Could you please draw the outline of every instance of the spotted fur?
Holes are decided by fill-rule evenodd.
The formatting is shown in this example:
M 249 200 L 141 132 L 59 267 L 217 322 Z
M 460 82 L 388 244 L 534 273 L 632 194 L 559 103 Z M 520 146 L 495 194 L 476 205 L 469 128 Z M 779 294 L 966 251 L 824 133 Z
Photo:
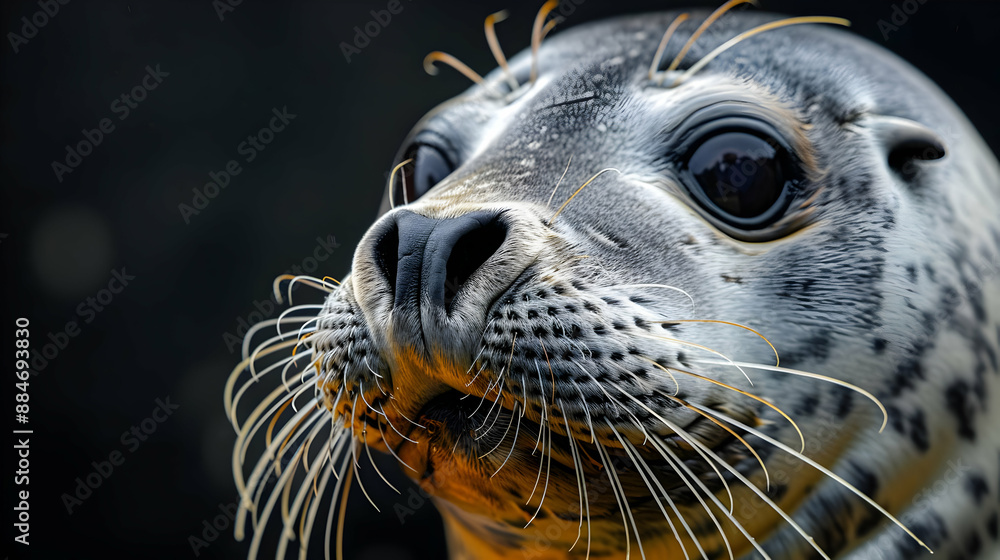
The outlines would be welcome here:
M 413 131 L 442 138 L 458 169 L 418 201 L 388 209 L 357 247 L 351 275 L 331 292 L 299 348 L 316 369 L 302 384 L 320 391 L 310 404 L 357 438 L 346 444 L 342 428 L 330 427 L 331 447 L 390 451 L 436 503 L 444 516 L 453 558 L 634 558 L 735 557 L 885 559 L 948 558 L 993 558 L 998 552 L 997 521 L 1000 486 L 1000 225 L 1000 168 L 974 128 L 940 90 L 905 62 L 846 31 L 810 26 L 782 28 L 745 40 L 677 87 L 649 79 L 646 68 L 676 12 L 626 17 L 574 28 L 545 40 L 538 57 L 538 82 L 530 84 L 530 53 L 511 60 L 516 92 L 499 68 L 481 84 L 430 112 Z M 704 216 L 682 186 L 677 155 L 694 120 L 711 111 L 749 114 L 770 124 L 796 153 L 804 172 L 783 233 L 767 243 L 739 241 Z M 426 304 L 394 309 L 394 290 L 377 255 L 401 214 L 441 219 L 495 211 L 507 230 L 504 241 L 476 272 L 456 286 L 447 310 Z M 884 132 L 906 121 L 939 137 L 947 150 L 945 158 L 894 168 Z M 693 44 L 678 73 L 736 34 L 777 17 L 742 11 L 724 16 Z M 798 425 L 805 454 L 855 488 L 857 493 L 770 442 L 767 437 L 799 450 Z M 669 43 L 664 60 L 670 60 L 707 14 L 694 14 Z M 880 433 L 882 417 L 874 399 L 887 410 L 887 427 Z M 776 370 L 770 340 L 787 370 Z M 794 374 L 808 371 L 841 384 Z M 712 450 L 725 464 L 710 461 L 704 451 Z

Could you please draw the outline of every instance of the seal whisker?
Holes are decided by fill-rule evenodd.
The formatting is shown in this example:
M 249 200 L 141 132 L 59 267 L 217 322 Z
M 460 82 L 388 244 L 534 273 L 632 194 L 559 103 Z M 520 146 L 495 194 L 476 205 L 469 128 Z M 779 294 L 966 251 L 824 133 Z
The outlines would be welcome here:
M 616 469 L 609 459 L 611 467 L 610 473 L 614 475 L 620 493 L 631 525 L 637 542 L 641 557 L 645 560 L 645 555 L 640 535 L 631 508 L 628 503 L 628 498 Z M 606 423 L 611 430 L 613 435 L 621 442 L 624 450 L 626 440 L 621 435 L 611 422 L 606 419 Z M 641 462 L 641 458 L 631 458 L 636 466 L 638 472 L 642 473 L 642 467 L 638 464 Z M 649 488 L 651 492 L 653 488 Z
M 531 41 L 531 58 L 530 81 L 532 85 L 536 82 L 538 75 L 538 54 L 544 35 L 552 28 L 547 26 L 543 30 L 543 25 L 547 16 L 553 10 L 558 6 L 558 0 L 547 0 L 539 10 L 533 23 Z
M 616 473 L 604 447 L 599 440 L 595 442 L 595 446 L 605 470 L 612 488 L 612 492 L 620 510 L 622 517 L 622 524 L 625 535 L 625 544 L 626 548 L 625 559 L 630 559 L 631 543 L 628 521 L 626 514 L 627 505 L 622 505 L 621 496 L 618 491 L 620 483 L 618 481 Z
M 621 444 L 623 449 L 635 465 L 639 474 L 661 512 L 668 524 L 675 539 L 680 547 L 686 559 L 690 558 L 681 538 L 655 490 L 650 482 L 650 478 L 655 481 L 657 486 L 669 502 L 669 497 L 660 484 L 652 470 L 646 461 L 631 442 L 623 437 L 612 427 L 615 435 Z M 647 478 L 645 472 L 649 471 L 650 477 Z M 676 510 L 671 501 L 671 506 Z
M 649 436 L 645 428 L 636 416 L 620 401 L 616 399 L 609 393 L 608 393 L 597 379 L 578 364 L 576 364 L 587 377 L 589 377 L 609 401 L 613 403 L 624 412 L 639 429 L 645 438 L 643 444 L 644 446 Z M 619 387 L 620 390 L 624 391 L 625 390 Z
M 542 400 L 542 407 L 540 412 L 539 429 L 536 439 L 536 443 L 531 453 L 532 457 L 539 448 L 541 444 L 543 452 L 540 455 L 540 459 L 538 473 L 536 480 L 531 493 L 528 498 L 525 504 L 526 505 L 530 502 L 536 490 L 539 482 L 544 461 L 544 445 L 543 443 L 545 434 L 544 429 L 546 425 L 546 421 L 548 406 L 545 400 L 544 389 L 539 366 L 536 360 L 535 364 L 539 382 L 539 395 Z
M 386 445 L 385 447 L 392 456 L 402 465 L 416 473 L 419 472 L 400 458 L 391 445 Z M 380 421 L 377 425 L 383 442 L 386 440 L 384 432 L 382 429 L 381 423 Z M 404 436 L 401 436 L 406 439 L 416 444 L 417 442 L 410 440 Z M 392 427 L 391 423 L 386 422 Z
M 330 546 L 332 534 L 332 525 L 333 515 L 336 508 L 337 498 L 346 469 L 347 461 L 342 457 L 340 461 L 339 469 L 334 469 L 332 458 L 329 464 L 332 472 L 337 481 L 334 486 L 334 489 L 330 499 L 330 505 L 328 509 L 324 535 L 324 556 L 325 560 L 331 560 L 330 550 Z M 300 560 L 304 560 L 305 552 L 300 552 Z
M 308 286 L 329 294 L 334 292 L 340 284 L 332 286 L 327 283 L 325 279 L 321 279 L 307 275 L 300 275 L 284 274 L 276 277 L 272 284 L 273 290 L 277 303 L 282 304 L 284 303 L 279 286 L 281 282 L 287 280 L 289 284 L 286 290 L 287 294 L 288 304 L 293 306 L 291 292 L 296 283 L 301 283 Z M 330 279 L 336 282 L 336 280 Z
M 587 423 L 588 428 L 590 429 L 591 437 L 591 444 L 596 440 L 596 436 L 586 399 L 581 388 L 574 380 L 570 380 L 571 383 L 577 391 L 580 396 L 581 409 L 583 409 Z
M 362 431 L 362 439 L 364 442 L 365 451 L 370 463 L 375 471 L 388 487 L 400 495 L 402 494 L 383 474 L 378 467 L 371 454 L 370 447 L 367 442 L 366 434 L 367 428 L 366 426 Z M 379 425 L 380 431 L 381 431 L 380 423 Z
M 760 370 L 782 373 L 804 378 L 815 379 L 843 387 L 858 393 L 872 401 L 878 407 L 882 414 L 883 420 L 878 432 L 880 433 L 885 429 L 888 419 L 888 411 L 882 403 L 876 396 L 856 385 L 832 377 L 799 370 L 782 367 L 746 362 L 739 362 L 735 364 L 742 367 Z M 700 363 L 715 365 L 728 365 L 714 360 L 696 360 Z
M 466 384 L 466 388 L 472 385 L 476 380 L 481 373 L 485 368 L 487 364 L 483 362 L 483 365 L 478 369 L 476 375 Z M 462 397 L 463 399 L 467 397 L 468 395 Z
M 699 71 L 715 58 L 737 44 L 757 34 L 770 30 L 793 25 L 816 23 L 822 23 L 845 26 L 850 26 L 850 22 L 843 18 L 820 16 L 801 17 L 789 18 L 761 25 L 740 34 L 721 45 L 699 60 L 674 81 L 669 87 L 673 88 L 683 83 Z
M 619 284 L 607 286 L 608 288 L 621 289 L 646 288 L 654 288 L 665 289 L 681 293 L 689 299 L 692 307 L 692 314 L 696 309 L 695 299 L 685 290 L 672 286 L 660 284 L 643 283 L 645 284 Z
M 576 538 L 567 551 L 571 552 L 581 538 L 582 532 L 584 509 L 584 504 L 586 493 L 586 483 L 582 471 L 582 467 L 576 447 L 575 437 L 572 431 L 571 423 L 567 422 L 566 425 L 568 443 L 573 461 L 574 472 L 577 484 L 579 516 L 578 531 Z M 589 554 L 589 538 L 590 534 L 589 515 L 589 500 L 587 505 L 588 529 L 588 556 Z M 559 404 L 561 409 L 565 410 L 565 406 L 560 399 Z
M 236 540 L 242 540 L 245 535 L 246 514 L 251 511 L 255 512 L 252 517 L 254 528 L 258 527 L 258 500 L 263 489 L 264 476 L 277 469 L 284 452 L 275 455 L 276 448 L 285 446 L 285 438 L 294 430 L 300 428 L 307 429 L 323 415 L 314 413 L 310 419 L 305 419 L 306 414 L 312 411 L 304 409 L 285 424 L 275 440 L 269 444 L 245 483 L 241 475 L 242 470 L 237 459 L 237 454 L 234 450 L 234 467 L 238 489 L 242 497 L 241 504 L 237 514 L 236 527 Z M 283 486 L 283 482 L 294 472 L 294 468 L 284 470 L 268 502 L 272 508 L 278 496 L 277 489 Z M 250 489 L 256 490 L 257 498 L 252 500 L 248 493 Z M 270 512 L 270 508 L 266 508 L 263 514 L 264 523 Z M 261 532 L 255 530 L 255 540 L 259 541 L 258 537 Z M 305 426 L 300 424 L 298 420 L 305 420 Z M 251 545 L 252 550 L 257 547 Z
M 729 0 L 717 9 L 704 20 L 686 42 L 663 74 L 669 73 L 678 67 L 690 49 L 701 35 L 717 20 L 738 5 L 748 3 L 756 4 L 755 0 Z
M 276 327 L 276 331 L 279 335 L 284 334 L 281 330 L 282 324 L 285 324 L 285 319 L 288 319 L 290 314 L 298 311 L 315 310 L 322 310 L 325 306 L 321 304 L 302 304 L 295 306 L 291 306 L 280 313 L 278 319 Z M 300 338 L 303 334 L 302 329 L 306 328 L 311 322 L 317 322 L 324 317 L 322 314 L 317 314 L 306 320 L 297 333 Z M 293 317 L 299 319 L 306 319 L 306 317 Z
M 481 398 L 480 402 L 474 410 L 468 416 L 470 419 L 477 414 L 485 402 L 487 395 L 491 392 L 501 383 L 506 370 L 506 366 L 501 369 L 496 379 L 488 385 Z M 472 394 L 471 393 L 462 397 L 463 400 Z M 491 406 L 490 410 L 492 410 Z
M 543 506 L 550 480 L 552 456 L 552 433 L 551 424 L 548 424 L 547 431 L 546 444 L 548 448 L 547 451 L 543 451 L 542 455 L 546 460 L 546 475 L 545 482 L 538 506 L 535 512 L 524 527 L 527 528 L 534 520 L 537 517 Z
M 542 417 L 542 422 L 539 429 L 536 441 L 535 448 L 532 452 L 533 456 L 536 450 L 539 450 L 539 445 L 541 451 L 539 454 L 540 460 L 535 482 L 531 493 L 525 503 L 525 506 L 529 504 L 536 490 L 541 479 L 541 475 L 544 465 L 544 458 L 545 425 L 544 422 L 546 413 L 543 408 Z
M 674 513 L 682 524 L 686 531 L 700 553 L 703 559 L 707 560 L 707 556 L 701 546 L 700 542 L 697 538 L 669 495 L 657 478 L 654 472 L 645 460 L 641 460 L 641 468 L 639 472 L 641 475 L 643 469 L 649 474 L 649 478 L 656 486 Z M 650 487 L 651 494 L 656 502 L 668 524 L 684 555 L 686 560 L 691 560 L 688 552 L 677 530 L 656 494 L 657 493 Z M 635 463 L 636 458 L 642 459 L 634 445 L 629 440 L 624 440 L 623 444 Z M 646 481 L 646 477 L 644 475 L 642 480 Z
M 514 417 L 517 411 L 518 403 L 515 402 L 507 427 L 495 446 L 485 453 L 478 456 L 477 459 L 481 460 L 490 455 L 502 444 L 509 432 L 510 427 L 513 425 Z M 478 441 L 481 436 L 474 438 Z M 499 412 L 498 414 L 498 420 L 499 418 Z
M 275 336 L 258 345 L 250 356 L 247 361 L 251 375 L 257 380 L 259 380 L 256 370 L 256 361 L 260 358 L 274 353 L 278 351 L 294 347 L 299 343 L 296 339 L 282 341 L 285 336 Z
M 340 464 L 339 469 L 334 469 L 332 457 L 328 464 L 330 469 L 337 481 L 334 487 L 330 500 L 330 505 L 325 526 L 324 551 L 324 557 L 328 560 L 330 560 L 330 545 L 332 541 L 332 525 L 333 515 L 336 508 L 338 495 L 342 487 L 342 484 L 346 477 L 345 474 L 349 463 L 348 456 L 344 455 L 340 460 Z M 300 560 L 304 560 L 305 555 L 305 551 L 300 551 Z M 339 438 L 347 433 L 345 430 L 338 435 Z M 341 438 L 342 441 L 346 441 L 346 438 Z
M 506 20 L 508 16 L 508 12 L 504 9 L 487 17 L 484 24 L 486 38 L 489 45 L 490 49 L 509 84 L 512 92 L 517 90 L 520 86 L 510 69 L 505 56 L 496 35 L 495 28 L 495 24 Z
M 881 506 L 873 499 L 838 475 L 802 453 L 797 452 L 779 441 L 735 419 L 723 417 L 724 420 L 737 427 L 756 436 L 796 458 L 812 466 L 856 495 L 878 511 L 904 531 L 923 548 L 933 554 L 933 550 L 900 521 Z M 709 414 L 718 415 L 719 413 L 696 404 L 694 405 Z
M 741 436 L 718 420 L 702 411 L 700 406 L 697 408 L 683 399 L 668 396 L 683 406 L 695 412 L 709 420 L 735 438 L 753 455 L 760 465 L 765 477 L 766 488 L 770 491 L 770 476 L 766 466 L 763 460 L 754 448 Z M 716 456 L 713 451 L 708 450 L 709 456 Z M 734 504 L 730 503 L 730 513 L 732 513 Z
M 498 386 L 500 386 L 497 397 L 487 416 L 479 430 L 483 427 L 488 419 L 493 409 L 501 399 L 503 388 L 502 382 L 505 373 L 510 367 L 513 357 L 517 337 L 516 332 L 512 338 L 510 355 L 508 359 L 507 365 L 501 368 L 496 380 L 491 384 L 489 384 L 484 392 L 479 404 L 473 412 L 469 416 L 470 419 L 477 413 L 485 401 L 488 394 Z
M 790 516 L 779 506 L 762 490 L 751 482 L 737 469 L 716 455 L 716 454 L 699 442 L 699 445 L 712 455 L 717 462 L 731 473 L 779 515 L 798 533 L 803 537 L 814 550 L 824 558 L 830 560 L 830 558 L 822 548 L 818 546 L 814 538 L 810 535 Z M 727 421 L 731 419 L 728 416 L 720 413 L 719 417 Z
M 477 441 L 489 433 L 495 425 L 498 420 L 503 409 L 503 406 L 499 404 L 502 400 L 503 391 L 505 387 L 505 384 L 500 384 L 500 388 L 497 397 L 487 413 L 482 425 L 475 429 L 476 432 L 484 428 L 494 410 L 499 405 L 496 417 L 487 429 L 481 434 L 474 438 Z
M 336 472 L 333 467 L 332 463 L 329 459 L 323 468 L 323 474 L 319 482 L 318 487 L 314 488 L 314 498 L 308 508 L 308 512 L 303 518 L 303 523 L 300 527 L 300 537 L 299 560 L 305 560 L 312 531 L 315 525 L 315 518 L 325 490 L 331 474 Z
M 331 437 L 328 439 L 327 452 L 329 464 L 333 465 L 334 456 L 339 454 L 341 450 L 340 442 L 335 450 L 334 441 L 338 442 L 346 441 L 345 437 L 349 436 L 350 431 L 342 426 L 338 425 L 338 419 L 334 414 L 329 415 L 331 430 Z M 335 409 L 340 397 L 343 393 L 343 388 L 341 388 L 332 408 Z M 334 475 L 337 476 L 335 471 Z
M 291 359 L 284 359 L 279 362 L 284 364 L 280 376 L 282 385 L 287 391 L 291 391 L 293 387 L 289 384 L 288 375 L 289 371 L 294 367 L 298 367 L 298 359 L 307 356 L 311 356 L 313 353 L 312 347 L 300 353 L 291 355 Z M 309 366 L 321 358 L 321 356 L 317 356 L 315 360 L 311 359 L 301 371 L 294 372 L 299 375 L 297 380 L 292 382 L 296 387 L 307 381 L 307 376 L 315 375 Z
M 391 171 L 389 176 L 388 193 L 390 209 L 395 209 L 394 192 L 394 182 L 395 174 L 404 166 L 412 162 L 414 158 L 409 158 L 396 165 Z M 404 197 L 406 192 L 405 183 L 405 174 L 401 174 L 401 179 L 403 182 L 403 189 Z
M 325 424 L 319 423 L 310 435 L 301 454 L 305 474 L 290 508 L 288 504 L 288 493 L 291 488 L 292 479 L 289 479 L 282 497 L 282 511 L 283 527 L 282 536 L 279 542 L 276 558 L 284 558 L 288 542 L 295 537 L 294 525 L 297 518 L 304 522 L 306 511 L 303 506 L 308 504 L 308 498 L 312 495 L 309 491 L 315 488 L 316 476 L 326 464 L 327 457 L 325 453 L 317 454 L 311 465 L 306 463 L 309 453 L 309 446 L 319 431 L 325 428 Z M 311 482 L 309 476 L 310 472 L 314 474 Z M 300 546 L 308 545 L 304 542 Z M 301 530 L 299 534 L 301 539 Z
M 370 373 L 371 372 L 377 384 L 379 379 L 383 379 L 383 376 L 377 373 L 371 366 L 368 362 L 368 356 L 364 356 L 363 362 Z M 383 395 L 388 395 L 379 384 L 378 388 L 381 391 Z
M 424 71 L 431 75 L 437 75 L 438 71 L 434 64 L 436 62 L 440 62 L 450 66 L 478 85 L 491 89 L 485 82 L 484 78 L 452 55 L 439 51 L 433 51 L 426 56 L 423 63 Z
M 232 373 L 227 382 L 225 393 L 226 407 L 226 411 L 234 428 L 238 431 L 240 429 L 236 414 L 239 403 L 242 397 L 247 390 L 256 383 L 259 378 L 252 378 L 241 385 L 239 390 L 233 396 L 233 391 L 236 381 L 245 368 L 240 368 Z M 293 356 L 289 356 L 269 366 L 261 372 L 261 377 L 278 368 L 288 361 L 292 360 Z M 287 391 L 283 386 L 278 389 L 284 389 Z
M 468 369 L 465 373 L 466 376 L 470 374 L 475 365 L 479 360 L 486 349 L 486 345 L 481 345 L 481 348 L 477 354 L 474 360 L 470 363 L 470 367 Z M 494 322 L 492 320 L 487 324 L 486 329 Z
M 259 405 L 251 412 L 246 421 L 239 429 L 237 441 L 234 447 L 234 459 L 240 467 L 244 463 L 247 450 L 256 432 L 280 409 L 286 406 L 290 400 L 302 392 L 307 390 L 308 386 L 303 386 L 293 393 L 288 393 L 281 387 L 276 388 L 273 392 L 263 399 Z M 280 396 L 280 400 L 273 402 Z M 270 439 L 267 444 L 270 445 Z
M 780 366 L 780 356 L 775 346 L 761 333 L 748 326 L 733 322 L 720 320 L 700 319 L 672 319 L 668 320 L 652 321 L 653 323 L 662 324 L 691 323 L 722 324 L 736 327 L 751 332 L 763 340 L 771 349 L 775 355 L 776 361 L 775 366 Z
M 552 226 L 559 215 L 572 200 L 582 191 L 603 173 L 611 171 L 621 174 L 621 171 L 615 168 L 606 168 L 599 171 L 595 174 L 582 185 L 562 204 L 548 221 L 547 225 Z
M 315 436 L 326 425 L 318 421 L 313 428 L 303 436 L 303 432 L 292 433 L 279 450 L 279 460 L 284 457 L 284 451 L 289 440 L 301 438 L 301 442 L 295 455 L 286 468 L 292 471 L 289 479 L 281 489 L 281 501 L 280 514 L 283 522 L 287 522 L 290 516 L 289 511 L 289 498 L 293 482 L 295 478 L 295 473 L 301 464 L 306 471 L 306 476 L 302 478 L 304 483 L 308 481 L 308 455 L 311 444 Z M 277 476 L 281 474 L 280 462 L 276 461 L 274 472 Z
M 355 471 L 348 468 L 344 482 L 344 490 L 342 494 L 339 508 L 338 521 L 336 540 L 336 554 L 337 560 L 343 560 L 343 542 L 344 528 L 346 517 L 346 508 L 350 492 L 352 486 L 351 484 Z
M 690 469 L 669 447 L 663 440 L 654 435 L 652 442 L 654 447 L 668 463 L 670 463 L 680 478 L 685 479 L 685 483 L 695 496 L 716 526 L 729 554 L 730 560 L 734 559 L 732 547 L 719 521 L 707 504 L 687 481 L 681 471 L 694 483 L 747 539 L 756 550 L 767 560 L 771 560 L 769 556 L 744 527 L 725 507 L 719 500 Z M 678 432 L 679 436 L 683 430 Z M 684 440 L 691 442 L 688 438 Z
M 652 82 L 656 73 L 666 46 L 680 24 L 689 18 L 689 13 L 682 13 L 671 22 L 661 39 L 648 72 L 648 79 Z
M 654 360 L 646 356 L 638 356 L 642 359 L 652 364 L 667 374 L 675 385 L 675 389 L 673 395 L 675 396 L 680 393 L 679 383 L 674 375 L 673 376 L 672 368 L 666 368 Z M 621 369 L 629 373 L 625 368 L 618 366 Z
M 365 397 L 364 392 L 363 385 L 364 381 L 363 379 L 359 381 L 359 388 L 358 392 L 367 409 L 377 412 L 373 406 L 369 403 Z
M 392 424 L 384 410 L 384 408 L 380 402 L 379 404 L 380 410 L 378 411 L 393 431 L 402 438 L 414 444 L 418 444 L 419 442 L 408 437 L 403 434 Z M 381 430 L 381 423 L 378 424 Z
M 314 320 L 317 317 L 285 317 L 284 314 L 292 309 L 287 309 L 279 318 L 273 319 L 269 319 L 263 320 L 251 325 L 243 339 L 241 347 L 241 356 L 244 360 L 249 357 L 249 347 L 252 342 L 253 337 L 260 331 L 268 327 L 282 324 L 298 322 L 306 322 Z M 277 334 L 282 335 L 280 331 Z
M 318 394 L 316 390 L 318 385 L 305 383 L 304 379 L 300 379 L 298 387 L 308 386 L 309 387 L 313 387 L 313 398 L 316 398 Z M 298 408 L 296 404 L 297 399 L 301 397 L 306 392 L 302 392 L 297 396 L 290 400 L 293 411 L 298 411 Z M 307 375 L 308 371 L 303 372 L 303 376 Z M 286 390 L 290 391 L 291 389 L 286 387 Z
M 377 512 L 381 511 L 371 498 L 366 489 L 361 478 L 359 471 L 360 468 L 358 460 L 358 449 L 362 443 L 356 441 L 355 444 L 351 446 L 353 461 L 353 471 L 357 478 L 358 485 L 369 502 Z M 356 417 L 355 411 L 357 406 L 357 394 L 355 397 L 351 411 L 351 417 L 352 419 Z M 353 423 L 352 425 L 352 433 L 353 431 Z
M 520 421 L 524 413 L 522 408 L 520 416 L 516 414 L 517 403 L 515 405 L 515 410 L 511 417 L 516 415 L 517 419 L 514 438 L 512 442 L 510 450 L 504 460 L 497 469 L 490 477 L 491 479 L 497 475 L 510 458 L 516 446 L 519 433 Z
M 677 428 L 675 424 L 667 421 L 655 413 L 639 399 L 627 391 L 619 387 L 619 391 L 636 402 L 641 407 L 658 419 L 662 421 L 667 427 L 676 433 L 683 439 L 688 442 L 701 457 L 704 461 L 716 474 L 725 489 L 730 502 L 729 511 L 732 512 L 735 506 L 735 502 L 729 485 L 725 478 L 722 474 L 706 454 L 705 454 L 685 436 L 686 432 Z M 668 398 L 676 402 L 685 402 L 675 397 L 667 395 L 664 395 Z M 656 391 L 662 394 L 662 392 Z
M 801 451 L 805 451 L 805 437 L 798 425 L 790 416 L 777 406 L 758 396 L 734 387 L 730 385 L 690 371 L 675 367 L 667 368 L 647 357 L 641 355 L 641 358 L 647 361 L 670 376 L 676 384 L 676 380 L 672 374 L 672 370 L 716 385 L 738 393 L 748 397 L 770 408 L 779 414 L 789 422 L 796 431 L 800 439 Z M 675 391 L 674 396 L 676 396 L 678 391 Z
M 565 168 L 548 199 L 546 206 L 547 209 L 551 204 L 554 196 L 566 175 L 573 159 L 573 155 L 570 155 Z
M 739 364 L 722 353 L 703 345 L 675 338 L 658 335 L 654 335 L 638 332 L 637 336 L 661 340 L 695 348 L 705 351 L 718 356 L 726 360 L 728 364 L 740 371 L 747 380 L 752 387 L 753 383 L 748 375 Z
M 304 448 L 304 442 L 298 446 L 295 452 L 295 456 L 291 462 L 292 468 L 286 469 L 280 476 L 274 488 L 269 495 L 258 520 L 255 513 L 254 534 L 250 545 L 249 558 L 252 560 L 256 558 L 264 532 L 259 527 L 266 524 L 279 497 L 285 495 L 285 491 L 292 477 L 296 471 L 297 461 Z M 255 511 L 257 505 L 255 502 Z M 278 459 L 273 462 L 277 463 Z
M 714 384 L 736 392 L 748 397 L 770 408 L 779 414 L 792 425 L 800 439 L 800 452 L 805 452 L 805 438 L 803 433 L 796 422 L 786 413 L 782 409 L 762 398 L 758 396 L 731 386 L 722 382 L 688 371 L 676 367 L 670 369 Z
M 389 401 L 390 403 L 399 415 L 406 420 L 411 424 L 426 431 L 427 427 L 414 421 L 401 412 L 398 407 L 395 403 L 395 399 L 390 397 Z

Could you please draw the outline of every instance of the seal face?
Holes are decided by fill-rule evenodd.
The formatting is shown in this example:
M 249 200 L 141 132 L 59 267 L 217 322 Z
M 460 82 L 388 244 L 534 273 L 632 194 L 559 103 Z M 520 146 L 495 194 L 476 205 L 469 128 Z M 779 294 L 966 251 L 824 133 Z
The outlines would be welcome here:
M 1000 281 L 1000 172 L 996 159 L 967 120 L 937 87 L 900 59 L 844 31 L 815 25 L 777 27 L 773 14 L 645 14 L 583 26 L 556 35 L 423 118 L 400 149 L 385 211 L 356 248 L 351 275 L 340 282 L 296 279 L 330 292 L 317 315 L 283 317 L 284 332 L 245 357 L 226 391 L 240 437 L 233 458 L 245 514 L 266 521 L 284 490 L 282 549 L 296 530 L 306 543 L 326 484 L 349 487 L 359 453 L 390 452 L 440 507 L 454 558 L 923 558 L 932 548 L 938 557 L 989 558 L 996 553 L 1000 441 Z M 282 377 L 242 425 L 236 419 L 237 402 L 252 382 L 232 394 L 247 363 L 255 376 Z M 242 466 L 250 439 L 265 432 L 268 449 L 246 478 Z M 265 368 L 259 361 L 279 349 L 285 352 Z

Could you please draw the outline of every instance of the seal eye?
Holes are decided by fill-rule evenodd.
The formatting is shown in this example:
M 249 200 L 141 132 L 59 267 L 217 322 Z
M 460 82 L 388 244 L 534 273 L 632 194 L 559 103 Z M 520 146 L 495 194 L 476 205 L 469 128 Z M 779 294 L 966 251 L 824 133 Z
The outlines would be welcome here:
M 764 228 L 780 218 L 789 200 L 791 165 L 790 156 L 778 142 L 748 131 L 732 130 L 722 132 L 700 141 L 690 153 L 686 167 L 695 184 L 690 193 L 712 215 L 734 227 L 750 230 Z
M 393 196 L 396 204 L 407 204 L 414 201 L 423 195 L 453 171 L 454 167 L 444 152 L 431 144 L 421 143 L 414 143 L 406 150 L 403 160 L 412 159 L 412 162 L 402 166 L 402 180 L 395 185 Z

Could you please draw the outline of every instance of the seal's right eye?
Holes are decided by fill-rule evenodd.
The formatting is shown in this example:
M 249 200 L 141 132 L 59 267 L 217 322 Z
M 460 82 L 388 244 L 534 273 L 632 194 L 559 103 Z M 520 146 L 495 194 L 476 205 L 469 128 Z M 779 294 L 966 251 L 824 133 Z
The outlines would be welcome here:
M 411 145 L 404 154 L 403 161 L 411 160 L 402 166 L 401 177 L 394 187 L 393 199 L 396 204 L 407 204 L 414 201 L 426 193 L 454 170 L 454 166 L 442 150 L 431 144 L 418 142 Z
M 694 183 L 689 190 L 694 197 L 708 212 L 729 225 L 742 230 L 754 230 L 766 227 L 781 217 L 790 198 L 791 185 L 794 174 L 793 164 L 789 155 L 778 142 L 763 137 L 754 131 L 737 129 L 720 131 L 701 140 L 690 153 L 686 166 Z

